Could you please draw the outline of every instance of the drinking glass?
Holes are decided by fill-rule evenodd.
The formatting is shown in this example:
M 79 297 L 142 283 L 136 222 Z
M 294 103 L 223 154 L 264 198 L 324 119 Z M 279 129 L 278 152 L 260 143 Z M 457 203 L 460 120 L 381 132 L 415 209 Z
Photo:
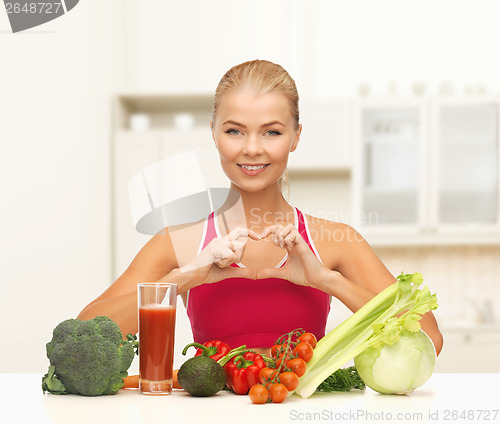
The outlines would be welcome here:
M 176 310 L 177 284 L 155 282 L 138 283 L 139 355 L 139 389 L 142 394 L 163 395 L 172 394 L 172 380 Z

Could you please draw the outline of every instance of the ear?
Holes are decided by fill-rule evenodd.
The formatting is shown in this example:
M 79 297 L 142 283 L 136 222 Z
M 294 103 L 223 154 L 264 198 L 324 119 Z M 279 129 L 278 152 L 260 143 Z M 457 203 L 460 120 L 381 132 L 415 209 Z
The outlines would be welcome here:
M 302 124 L 299 124 L 297 132 L 296 132 L 294 140 L 290 148 L 290 152 L 291 152 L 295 151 L 300 140 L 300 137 L 302 129 Z

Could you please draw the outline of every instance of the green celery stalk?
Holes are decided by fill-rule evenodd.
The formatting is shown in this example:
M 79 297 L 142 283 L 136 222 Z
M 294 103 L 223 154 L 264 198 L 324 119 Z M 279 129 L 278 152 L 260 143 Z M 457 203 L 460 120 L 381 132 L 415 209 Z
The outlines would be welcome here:
M 326 362 L 332 356 L 342 349 L 361 333 L 364 330 L 369 327 L 380 314 L 395 302 L 398 291 L 398 284 L 392 284 L 368 302 L 354 314 L 340 324 L 321 339 L 315 347 L 313 356 L 307 365 L 306 375 L 311 370 L 316 368 Z
M 349 318 L 339 325 L 318 342 L 312 358 L 307 365 L 306 373 L 301 377 L 296 392 L 303 398 L 309 397 L 324 380 L 348 361 L 352 359 L 369 347 L 381 343 L 391 344 L 397 341 L 403 328 L 412 332 L 420 331 L 420 317 L 430 310 L 438 308 L 436 296 L 431 294 L 427 286 L 422 289 L 418 289 L 423 280 L 420 273 L 398 275 L 397 281 L 373 298 Z

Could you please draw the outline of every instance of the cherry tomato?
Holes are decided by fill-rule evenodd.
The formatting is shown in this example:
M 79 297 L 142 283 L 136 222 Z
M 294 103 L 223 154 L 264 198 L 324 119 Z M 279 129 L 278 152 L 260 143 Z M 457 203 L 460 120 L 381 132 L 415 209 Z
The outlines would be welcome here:
M 265 367 L 260 370 L 259 375 L 259 380 L 261 384 L 265 384 L 269 382 L 276 374 L 277 370 L 267 367 Z
M 285 352 L 289 349 L 287 349 L 287 344 L 285 343 L 283 344 L 275 344 L 271 349 L 271 354 L 272 358 L 276 359 L 277 357 L 277 353 L 280 352 L 280 356 L 282 356 L 284 352 Z
M 296 373 L 292 372 L 284 372 L 279 375 L 279 381 L 286 387 L 288 391 L 292 391 L 296 389 L 299 383 L 299 378 Z
M 269 390 L 269 394 L 271 399 L 273 403 L 280 403 L 284 401 L 288 396 L 288 391 L 284 384 L 279 383 L 275 383 L 270 386 Z
M 271 352 L 272 355 L 275 360 L 276 368 L 278 368 L 283 360 L 287 361 L 289 357 L 292 353 L 290 347 L 285 343 L 285 344 L 279 345 L 275 345 L 276 349 L 273 356 L 273 349 Z M 273 348 L 274 350 L 274 345 Z
M 299 342 L 305 342 L 309 343 L 312 347 L 314 350 L 315 346 L 316 348 L 317 340 L 314 334 L 307 332 L 299 336 L 298 339 Z
M 307 366 L 305 361 L 301 358 L 296 358 L 289 360 L 287 363 L 287 367 L 291 369 L 291 371 L 295 373 L 299 377 L 301 377 L 306 372 L 306 368 Z
M 312 347 L 309 343 L 305 342 L 300 342 L 302 343 L 297 344 L 293 351 L 294 356 L 297 355 L 301 358 L 307 363 L 312 357 L 314 352 Z
M 288 356 L 285 356 L 285 354 L 281 354 L 279 359 L 275 359 L 275 367 L 278 368 L 279 368 L 283 360 L 286 361 L 288 360 Z
M 249 391 L 249 396 L 252 403 L 257 404 L 262 404 L 266 403 L 269 398 L 269 393 L 267 389 L 263 386 L 259 384 L 256 384 L 251 387 Z
M 282 345 L 276 345 L 276 344 L 272 346 L 270 353 L 272 358 L 275 358 L 276 357 L 276 353 L 279 348 Z

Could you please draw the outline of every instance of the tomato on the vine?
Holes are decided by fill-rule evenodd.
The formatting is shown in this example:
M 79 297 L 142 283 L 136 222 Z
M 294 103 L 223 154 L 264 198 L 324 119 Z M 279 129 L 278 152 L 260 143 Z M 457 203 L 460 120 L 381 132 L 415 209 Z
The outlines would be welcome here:
M 259 375 L 259 380 L 261 384 L 265 384 L 269 382 L 276 374 L 277 370 L 267 367 L 265 367 L 260 370 Z
M 276 368 L 278 368 L 283 360 L 287 361 L 290 356 L 292 355 L 291 349 L 285 342 L 284 344 L 278 345 L 274 345 L 272 349 L 271 350 L 271 354 L 273 358 L 275 361 Z
M 297 344 L 293 351 L 293 355 L 301 358 L 306 362 L 308 362 L 312 357 L 314 352 L 312 347 L 309 343 L 305 342 L 300 342 L 302 343 Z
M 276 360 L 279 353 L 279 356 L 283 356 L 288 350 L 289 353 L 290 349 L 289 350 L 288 345 L 285 343 L 283 344 L 275 344 L 271 349 L 271 357 Z
M 280 403 L 284 401 L 288 396 L 288 391 L 286 387 L 286 386 L 281 383 L 275 383 L 270 386 L 269 390 L 269 395 L 273 403 Z
M 298 375 L 294 372 L 284 372 L 279 375 L 279 381 L 286 387 L 288 391 L 292 391 L 296 389 L 299 384 L 299 379 Z
M 305 361 L 302 358 L 298 357 L 300 358 L 295 358 L 288 361 L 286 365 L 293 372 L 299 377 L 301 377 L 306 371 L 307 366 Z
M 317 339 L 314 334 L 307 332 L 305 332 L 299 336 L 297 340 L 300 342 L 305 342 L 309 343 L 312 347 L 313 349 L 315 348 L 317 343 Z
M 278 350 L 280 349 L 281 345 L 274 344 L 276 345 L 273 345 L 270 352 L 271 356 L 273 359 L 276 358 L 277 349 Z
M 267 389 L 263 386 L 259 384 L 256 384 L 251 387 L 249 391 L 249 396 L 252 403 L 257 404 L 263 404 L 267 402 L 269 398 L 269 393 Z

